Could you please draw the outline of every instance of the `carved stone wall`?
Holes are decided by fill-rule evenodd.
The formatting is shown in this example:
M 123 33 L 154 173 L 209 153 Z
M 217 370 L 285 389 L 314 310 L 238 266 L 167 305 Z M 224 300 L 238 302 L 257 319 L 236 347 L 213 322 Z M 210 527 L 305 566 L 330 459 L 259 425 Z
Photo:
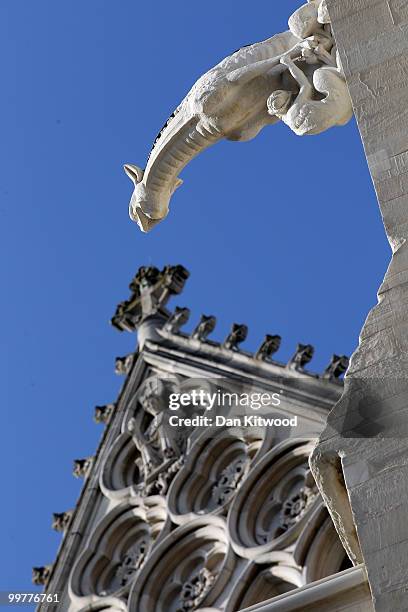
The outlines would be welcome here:
M 333 30 L 351 97 L 392 254 L 388 269 L 378 292 L 378 302 L 369 313 L 360 335 L 359 347 L 352 356 L 345 384 L 345 393 L 330 415 L 313 458 L 313 468 L 341 537 L 356 560 L 365 562 L 372 591 L 375 607 L 378 612 L 404 612 L 408 609 L 407 580 L 408 533 L 405 509 L 408 491 L 407 449 L 408 349 L 406 296 L 408 273 L 407 211 L 408 201 L 408 122 L 406 112 L 408 97 L 408 17 L 407 2 L 398 0 L 327 0 Z
M 322 429 L 329 410 L 342 393 L 342 382 L 333 374 L 316 375 L 305 369 L 313 354 L 312 347 L 299 346 L 288 364 L 280 363 L 264 353 L 248 354 L 232 341 L 218 343 L 208 339 L 209 330 L 184 334 L 174 322 L 181 310 L 165 314 L 143 330 L 143 348 L 128 361 L 124 386 L 115 404 L 109 404 L 108 417 L 97 420 L 106 427 L 98 452 L 80 473 L 85 479 L 84 488 L 75 510 L 69 514 L 57 560 L 46 576 L 47 591 L 63 593 L 58 611 L 81 612 L 93 610 L 140 612 L 235 612 L 305 590 L 310 599 L 309 585 L 317 585 L 316 598 L 321 598 L 319 581 L 331 580 L 339 572 L 346 572 L 346 580 L 356 580 L 356 569 L 352 569 L 313 480 L 308 462 L 314 440 Z M 283 393 L 285 404 L 272 410 L 275 417 L 297 416 L 298 428 L 222 426 L 172 428 L 168 426 L 169 396 L 177 389 L 192 390 L 224 388 L 230 383 L 260 393 Z M 359 591 L 365 588 L 364 572 L 358 570 Z M 366 600 L 366 606 L 349 609 L 372 610 Z M 107 412 L 98 406 L 97 415 Z

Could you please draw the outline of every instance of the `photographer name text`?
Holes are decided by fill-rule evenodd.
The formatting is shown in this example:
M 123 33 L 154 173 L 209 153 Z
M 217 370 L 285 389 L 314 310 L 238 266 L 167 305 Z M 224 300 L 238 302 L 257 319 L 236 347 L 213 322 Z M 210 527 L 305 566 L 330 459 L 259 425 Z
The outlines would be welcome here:
M 273 418 L 263 417 L 259 415 L 245 415 L 233 417 L 227 417 L 220 415 L 213 417 L 202 415 L 198 415 L 191 418 L 174 415 L 169 417 L 169 424 L 173 427 L 210 427 L 214 426 L 219 427 L 297 427 L 298 423 L 298 417 L 296 416 L 289 418 Z

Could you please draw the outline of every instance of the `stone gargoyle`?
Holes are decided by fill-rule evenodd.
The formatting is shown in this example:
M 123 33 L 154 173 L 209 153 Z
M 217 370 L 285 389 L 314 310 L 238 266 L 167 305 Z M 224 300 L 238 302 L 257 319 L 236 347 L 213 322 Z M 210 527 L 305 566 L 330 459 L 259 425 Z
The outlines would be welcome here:
M 131 164 L 125 164 L 125 171 L 134 184 L 134 190 L 129 207 L 130 218 L 146 233 L 167 216 L 172 195 L 182 181 L 178 175 L 188 163 L 203 150 L 221 140 L 246 141 L 253 139 L 264 127 L 282 120 L 298 135 L 317 134 L 333 126 L 345 124 L 352 117 L 352 106 L 331 33 L 330 21 L 324 0 L 312 0 L 299 8 L 289 19 L 289 30 L 263 41 L 240 49 L 211 69 L 198 80 L 167 122 L 154 143 L 145 170 Z

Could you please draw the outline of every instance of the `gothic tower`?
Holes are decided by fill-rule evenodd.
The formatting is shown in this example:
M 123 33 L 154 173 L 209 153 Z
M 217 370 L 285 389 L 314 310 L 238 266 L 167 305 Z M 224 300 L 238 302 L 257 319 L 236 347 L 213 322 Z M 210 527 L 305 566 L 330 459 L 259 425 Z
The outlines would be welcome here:
M 182 266 L 140 269 L 130 285 L 131 297 L 119 305 L 111 323 L 120 331 L 137 332 L 138 351 L 116 360 L 116 372 L 125 378 L 117 402 L 95 408 L 95 420 L 106 427 L 95 456 L 75 461 L 74 472 L 85 480 L 75 511 L 54 515 L 54 527 L 64 534 L 54 565 L 34 569 L 33 581 L 45 585 L 46 593 L 59 593 L 59 603 L 40 603 L 39 611 L 217 612 L 260 611 L 266 612 L 373 611 L 364 566 L 351 567 L 309 470 L 308 458 L 329 412 L 342 393 L 342 377 L 348 364 L 347 358 L 335 355 L 323 374 L 312 374 L 307 368 L 314 351 L 312 346 L 299 344 L 291 360 L 285 364 L 275 359 L 281 337 L 268 334 L 256 354 L 250 354 L 239 348 L 247 334 L 247 326 L 235 324 L 223 344 L 208 338 L 216 326 L 216 317 L 203 315 L 190 335 L 181 331 L 191 315 L 187 308 L 166 309 L 169 297 L 180 294 L 189 274 Z

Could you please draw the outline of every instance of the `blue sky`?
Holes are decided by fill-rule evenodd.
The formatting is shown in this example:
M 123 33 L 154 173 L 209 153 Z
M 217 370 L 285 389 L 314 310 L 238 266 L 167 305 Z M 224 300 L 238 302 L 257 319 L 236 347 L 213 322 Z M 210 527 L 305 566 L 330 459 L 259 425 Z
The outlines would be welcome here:
M 355 121 L 317 137 L 298 138 L 282 125 L 270 127 L 251 143 L 222 143 L 204 153 L 183 171 L 184 185 L 176 192 L 168 220 L 146 236 L 128 218 L 127 208 L 132 186 L 121 169 L 125 161 L 143 166 L 155 135 L 198 76 L 237 48 L 286 29 L 287 16 L 300 4 L 296 1 L 255 3 L 252 12 L 242 0 L 233 3 L 208 0 L 205 5 L 177 0 L 139 3 L 134 0 L 109 1 L 3 0 L 0 9 L 1 116 L 2 120 L 0 202 L 3 235 L 0 242 L 6 282 L 1 306 L 5 347 L 0 355 L 3 384 L 2 432 L 3 500 L 0 512 L 2 564 L 0 590 L 31 590 L 31 566 L 52 563 L 61 537 L 50 529 L 51 514 L 73 508 L 82 484 L 71 476 L 73 459 L 93 454 L 103 429 L 93 422 L 93 406 L 115 400 L 121 381 L 113 374 L 114 358 L 134 349 L 136 337 L 118 333 L 108 323 L 117 303 L 128 296 L 128 284 L 139 265 L 183 264 L 192 272 L 184 293 L 173 303 L 192 308 L 191 328 L 203 312 L 219 317 L 214 339 L 223 339 L 234 321 L 250 326 L 246 349 L 255 350 L 266 333 L 279 333 L 283 339 L 279 359 L 288 360 L 298 342 L 315 344 L 317 354 L 310 368 L 321 372 L 333 353 L 350 354 L 356 345 L 359 332 L 386 268 L 390 254 Z

